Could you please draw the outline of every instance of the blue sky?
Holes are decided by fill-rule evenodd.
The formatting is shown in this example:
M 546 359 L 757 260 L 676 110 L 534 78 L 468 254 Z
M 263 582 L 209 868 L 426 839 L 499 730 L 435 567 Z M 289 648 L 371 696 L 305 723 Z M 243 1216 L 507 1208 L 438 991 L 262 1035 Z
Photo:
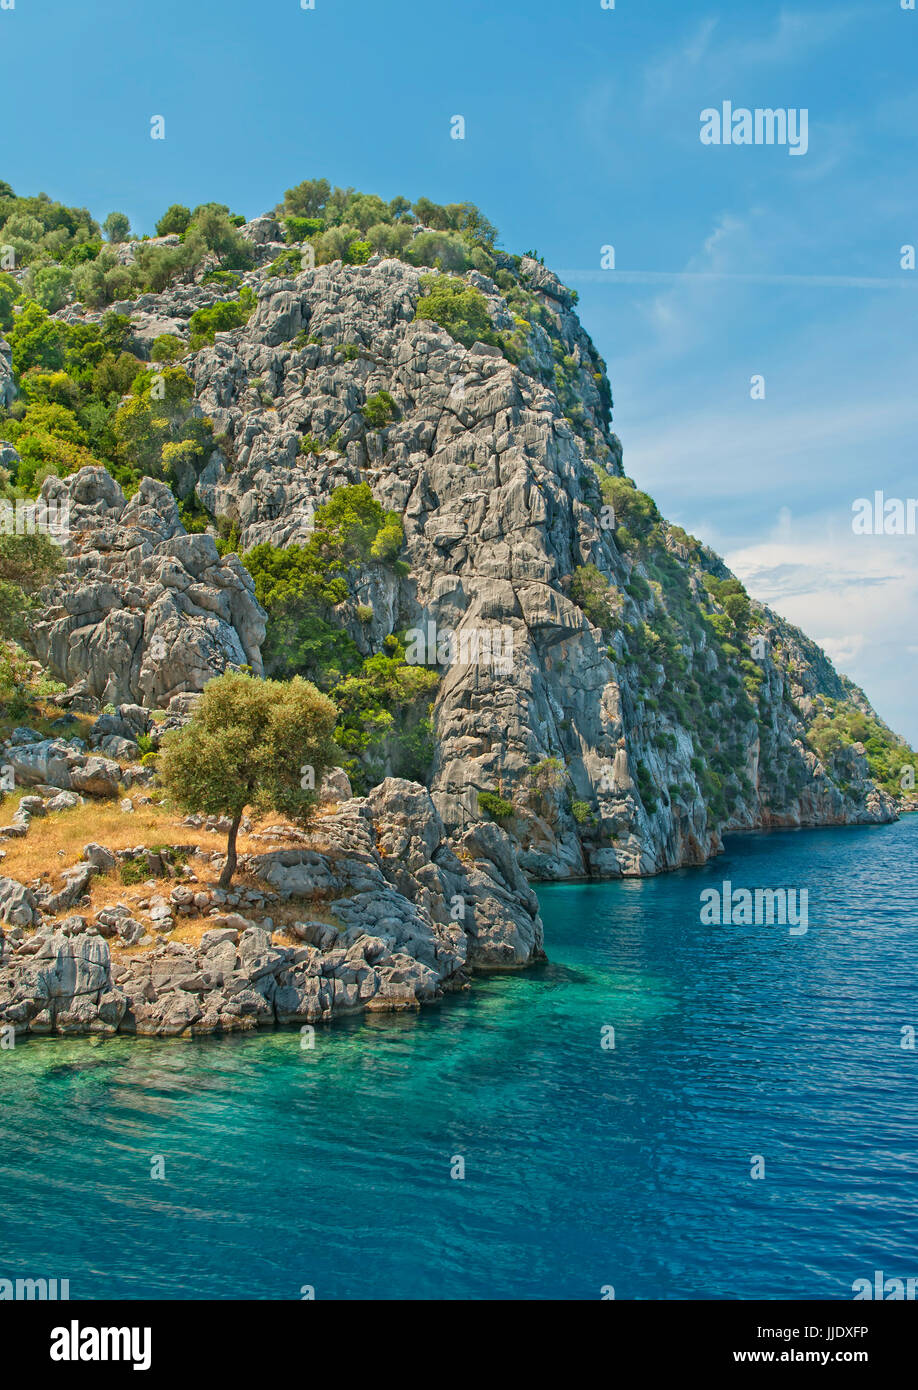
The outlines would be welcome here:
M 594 0 L 455 0 L 455 4 L 318 0 L 310 12 L 293 0 L 74 4 L 69 0 L 15 0 L 14 10 L 0 10 L 0 120 L 6 133 L 0 173 L 20 193 L 43 191 L 102 215 L 117 207 L 143 233 L 169 203 L 218 200 L 251 217 L 271 207 L 291 184 L 317 175 L 381 195 L 476 201 L 499 228 L 507 250 L 535 249 L 581 293 L 581 317 L 608 361 L 627 470 L 670 517 L 718 548 L 751 589 L 822 642 L 841 668 L 864 685 L 883 717 L 918 743 L 918 537 L 852 535 L 851 502 L 880 488 L 890 497 L 917 496 L 918 272 L 900 269 L 900 246 L 918 243 L 918 14 L 893 1 L 789 4 L 619 0 L 611 12 Z M 779 147 L 701 145 L 699 112 L 729 99 L 735 106 L 808 109 L 810 149 L 800 158 Z M 450 140 L 450 117 L 466 117 L 466 140 Z M 148 138 L 153 115 L 166 117 L 166 140 Z M 615 245 L 616 270 L 599 269 L 603 245 Z M 765 400 L 750 399 L 751 375 L 765 376 Z

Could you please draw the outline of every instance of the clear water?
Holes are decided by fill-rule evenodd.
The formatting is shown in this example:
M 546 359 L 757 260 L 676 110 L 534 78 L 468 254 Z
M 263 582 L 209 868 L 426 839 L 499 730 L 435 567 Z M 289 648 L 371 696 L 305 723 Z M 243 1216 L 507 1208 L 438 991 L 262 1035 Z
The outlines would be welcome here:
M 219 1040 L 34 1040 L 0 1054 L 0 1277 L 70 1277 L 72 1297 L 297 1298 L 311 1285 L 317 1298 L 597 1297 L 610 1284 L 619 1298 L 750 1297 L 850 1297 L 857 1277 L 918 1275 L 915 1233 L 918 1210 L 918 1052 L 901 1048 L 901 1028 L 918 1024 L 918 911 L 914 881 L 918 816 L 891 826 L 735 838 L 714 865 L 645 881 L 546 888 L 540 892 L 551 963 L 528 973 L 479 981 L 473 991 L 417 1016 L 345 1022 L 317 1031 L 315 1050 L 302 1050 L 297 1030 Z M 797 938 L 778 928 L 701 926 L 698 893 L 725 878 L 738 885 L 810 887 L 810 928 Z M 603 1025 L 615 1027 L 615 1050 L 600 1047 Z M 764 1157 L 765 1179 L 750 1178 L 752 1156 Z M 465 1179 L 449 1176 L 456 1155 L 465 1158 Z M 164 1159 L 165 1179 L 149 1176 L 156 1155 Z

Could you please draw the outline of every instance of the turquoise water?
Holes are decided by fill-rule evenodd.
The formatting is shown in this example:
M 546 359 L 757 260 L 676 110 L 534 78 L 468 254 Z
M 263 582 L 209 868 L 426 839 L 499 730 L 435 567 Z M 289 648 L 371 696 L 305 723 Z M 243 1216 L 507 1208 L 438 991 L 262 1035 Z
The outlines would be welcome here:
M 750 1297 L 849 1297 L 856 1277 L 918 1275 L 915 1228 L 918 1211 L 918 1052 L 901 1049 L 901 1028 L 918 1024 L 918 909 L 914 885 L 918 816 L 893 826 L 737 837 L 714 865 L 650 880 L 540 889 L 550 964 L 521 975 L 491 978 L 419 1016 L 347 1021 L 317 1031 L 315 1050 L 302 1050 L 297 1031 L 193 1041 L 34 1039 L 0 1054 L 0 1277 L 70 1277 L 73 1297 L 298 1298 L 306 1285 L 320 1298 L 597 1297 L 610 1284 L 619 1298 Z M 701 926 L 698 893 L 725 878 L 737 886 L 809 887 L 810 927 L 802 937 L 778 928 Z M 752 1155 L 764 1157 L 764 1180 L 750 1179 Z M 615 1050 L 599 1046 L 605 1025 L 615 1027 Z M 449 1177 L 454 1155 L 465 1160 L 465 1179 Z M 164 1160 L 164 1179 L 149 1176 L 156 1155 Z

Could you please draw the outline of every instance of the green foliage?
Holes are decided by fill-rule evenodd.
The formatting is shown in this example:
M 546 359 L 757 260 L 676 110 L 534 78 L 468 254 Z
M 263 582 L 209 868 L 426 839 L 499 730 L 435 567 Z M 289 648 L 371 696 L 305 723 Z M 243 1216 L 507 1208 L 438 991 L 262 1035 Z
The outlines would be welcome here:
M 122 212 L 113 211 L 109 213 L 102 225 L 102 229 L 109 243 L 116 244 L 126 242 L 130 236 L 130 223 L 128 217 Z
M 183 340 L 175 334 L 166 333 L 159 335 L 153 339 L 151 346 L 151 360 L 156 363 L 173 363 L 181 359 L 188 350 Z
M 166 211 L 156 224 L 156 236 L 161 237 L 173 234 L 182 235 L 187 229 L 191 220 L 191 210 L 183 205 L 173 204 Z
M 139 855 L 122 861 L 119 867 L 119 878 L 122 885 L 131 886 L 144 882 L 152 876 L 145 856 Z
M 196 351 L 205 345 L 213 344 L 216 332 L 228 331 L 245 325 L 255 308 L 257 301 L 254 291 L 247 286 L 243 286 L 237 300 L 221 300 L 213 305 L 196 311 L 191 316 L 189 323 L 190 332 L 189 351 Z
M 40 367 L 47 370 L 59 370 L 63 367 L 67 333 L 66 326 L 50 318 L 48 311 L 34 301 L 26 304 L 17 318 L 10 339 L 12 350 L 12 365 L 15 372 L 20 374 L 31 367 Z
M 291 215 L 283 219 L 284 234 L 287 241 L 293 243 L 301 243 L 312 237 L 319 235 L 325 230 L 326 225 L 322 218 Z
M 336 749 L 331 738 L 337 712 L 332 701 L 299 676 L 288 682 L 260 680 L 240 672 L 228 672 L 208 683 L 187 725 L 163 736 L 158 778 L 169 796 L 180 808 L 205 814 L 237 816 L 250 806 L 259 811 L 273 810 L 298 819 L 306 817 L 317 799 L 314 790 L 302 786 L 301 766 L 308 765 L 314 769 L 316 787 L 327 769 L 335 764 Z
M 635 542 L 639 543 L 648 538 L 661 519 L 658 509 L 650 496 L 638 490 L 632 480 L 597 470 L 600 481 L 603 502 L 613 507 L 617 523 L 616 538 L 621 548 L 627 548 Z
M 327 690 L 359 667 L 360 653 L 332 611 L 348 598 L 347 571 L 372 561 L 392 563 L 403 545 L 403 531 L 397 513 L 385 511 L 374 498 L 367 483 L 336 489 L 329 502 L 316 509 L 313 532 L 308 543 L 279 549 L 265 543 L 244 554 L 243 561 L 255 580 L 256 596 L 268 612 L 269 622 L 263 653 L 269 673 L 280 675 L 301 672 Z
M 492 792 L 479 792 L 477 799 L 479 808 L 496 820 L 504 820 L 514 816 L 514 808 L 511 802 Z
M 305 675 L 332 695 L 341 712 L 335 736 L 347 757 L 345 765 L 355 790 L 364 790 L 390 771 L 414 779 L 426 779 L 433 752 L 429 706 L 439 678 L 437 672 L 406 662 L 404 647 L 393 637 L 387 639 L 387 651 L 364 658 L 344 625 L 344 606 L 350 593 L 348 578 L 370 563 L 396 564 L 405 537 L 397 513 L 384 511 L 365 483 L 336 489 L 329 502 L 316 509 L 313 532 L 307 544 L 278 548 L 263 544 L 243 554 L 243 561 L 255 580 L 256 595 L 268 613 L 267 635 L 262 649 L 267 671 L 273 676 Z M 371 608 L 356 604 L 353 617 L 364 623 L 373 617 Z
M 835 756 L 844 749 L 856 743 L 863 744 L 871 777 L 894 798 L 903 793 L 902 770 L 910 767 L 918 778 L 918 754 L 876 718 L 847 701 L 836 701 L 822 696 L 823 709 L 813 720 L 807 732 L 808 741 L 823 763 L 830 767 Z
M 219 517 L 216 520 L 217 536 L 216 543 L 219 555 L 223 557 L 231 553 L 239 554 L 241 543 L 241 535 L 238 522 L 235 518 Z
M 68 302 L 72 294 L 73 278 L 70 270 L 60 265 L 45 265 L 34 271 L 30 269 L 27 279 L 31 296 L 41 307 L 50 313 L 56 312 Z
M 233 822 L 221 885 L 227 886 L 235 866 L 235 832 L 246 806 L 258 813 L 273 811 L 305 823 L 318 798 L 302 771 L 311 767 L 313 787 L 319 788 L 326 771 L 338 761 L 333 731 L 337 713 L 334 703 L 300 676 L 286 682 L 257 679 L 233 670 L 209 682 L 184 729 L 164 735 L 158 767 L 158 779 L 174 805 L 190 812 L 229 816 Z
M 658 800 L 654 783 L 648 770 L 643 763 L 638 763 L 636 771 L 636 779 L 641 800 L 648 814 L 654 814 L 658 808 Z
M 294 247 L 290 247 L 280 252 L 267 268 L 267 275 L 282 278 L 294 277 L 303 272 L 302 252 Z
M 427 275 L 420 280 L 424 294 L 417 304 L 415 320 L 431 320 L 445 328 L 455 340 L 470 348 L 476 340 L 499 347 L 502 341 L 492 328 L 488 303 L 481 292 L 457 279 L 444 275 Z
M 10 328 L 14 322 L 13 305 L 19 297 L 19 287 L 16 281 L 10 276 L 4 273 L 0 273 L 0 332 L 4 332 Z
M 592 821 L 593 817 L 591 807 L 588 802 L 580 800 L 574 800 L 571 804 L 571 813 L 575 821 L 579 825 L 583 825 Z
M 66 688 L 61 682 L 55 681 L 44 673 L 36 676 L 31 658 L 16 642 L 0 639 L 0 717 L 17 723 L 30 716 L 33 723 L 37 702 L 61 692 Z M 0 614 L 2 614 L 4 602 L 2 584 L 0 584 Z M 76 726 L 72 732 L 79 734 L 83 731 Z M 4 737 L 9 730 L 4 729 Z
M 29 493 L 51 472 L 63 477 L 81 466 L 103 464 L 127 484 L 140 475 L 119 461 L 113 422 L 122 396 L 128 391 L 145 364 L 122 348 L 129 329 L 129 319 L 107 313 L 101 323 L 68 325 L 53 319 L 35 301 L 28 301 L 8 334 L 21 393 L 2 429 L 4 438 L 15 444 L 23 460 L 14 473 L 15 486 Z
M 608 579 L 592 563 L 577 568 L 572 577 L 570 593 L 572 601 L 580 606 L 594 625 L 601 628 L 610 628 L 616 625 L 616 609 L 612 598 Z
M 41 193 L 34 197 L 16 197 L 4 184 L 0 189 L 0 244 L 12 245 L 16 254 L 17 266 L 39 265 L 53 260 L 59 261 L 74 247 L 91 241 L 99 236 L 99 227 L 87 209 L 69 207 L 50 199 L 47 194 Z
M 128 401 L 117 409 L 112 424 L 119 462 L 136 476 L 149 475 L 178 486 L 179 495 L 186 496 L 194 487 L 194 475 L 212 444 L 212 421 L 195 413 L 193 383 L 182 367 L 167 366 L 159 371 L 144 371 L 135 378 Z
M 64 562 L 59 548 L 43 533 L 19 535 L 0 530 L 0 640 L 19 639 L 25 636 L 29 619 L 37 606 L 37 596 L 42 587 L 64 568 Z
M 364 419 L 371 428 L 381 429 L 386 427 L 396 415 L 397 409 L 395 401 L 387 390 L 382 390 L 367 399 L 362 411 Z
M 211 520 L 208 514 L 198 500 L 196 493 L 191 493 L 188 499 L 178 503 L 179 518 L 186 531 L 190 534 L 199 534 L 207 531 Z
M 404 648 L 397 642 L 392 651 L 368 657 L 356 673 L 345 678 L 334 688 L 333 697 L 341 713 L 335 739 L 348 756 L 345 765 L 355 790 L 363 791 L 383 777 L 388 764 L 394 775 L 426 782 L 434 751 L 429 713 L 430 703 L 439 681 L 438 672 L 425 667 L 406 663 Z

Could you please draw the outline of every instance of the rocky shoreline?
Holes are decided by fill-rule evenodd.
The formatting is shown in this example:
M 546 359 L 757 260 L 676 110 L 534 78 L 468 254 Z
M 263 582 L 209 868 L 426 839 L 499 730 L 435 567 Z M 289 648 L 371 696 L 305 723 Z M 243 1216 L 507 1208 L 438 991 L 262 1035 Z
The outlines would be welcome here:
M 281 1024 L 314 1024 L 349 1014 L 417 1009 L 467 985 L 474 970 L 514 970 L 544 958 L 538 901 L 517 867 L 510 840 L 498 826 L 484 823 L 449 839 L 425 787 L 389 778 L 367 797 L 345 800 L 307 832 L 282 825 L 262 834 L 269 847 L 240 864 L 264 889 L 223 894 L 196 886 L 209 855 L 199 853 L 167 896 L 154 894 L 141 921 L 125 903 L 54 920 L 48 909 L 87 908 L 91 879 L 115 869 L 116 855 L 93 843 L 68 876 L 69 904 L 6 877 L 0 881 L 0 1026 L 22 1035 L 126 1034 L 171 1037 L 242 1031 Z M 204 909 L 208 922 L 196 945 L 169 938 L 182 917 Z M 300 902 L 321 904 L 323 920 L 274 921 L 269 912 Z

